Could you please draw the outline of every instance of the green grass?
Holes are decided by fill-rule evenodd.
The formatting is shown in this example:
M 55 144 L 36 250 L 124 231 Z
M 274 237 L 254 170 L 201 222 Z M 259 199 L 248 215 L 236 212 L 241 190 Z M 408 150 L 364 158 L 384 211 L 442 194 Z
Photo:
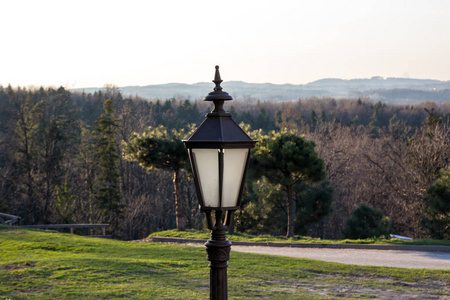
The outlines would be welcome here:
M 138 243 L 85 237 L 48 231 L 29 230 L 0 227 L 0 299 L 203 299 L 209 299 L 209 270 L 204 248 L 154 243 Z M 378 267 L 367 267 L 300 259 L 232 252 L 228 270 L 229 299 L 317 299 L 330 298 L 369 299 L 375 297 L 390 298 L 394 295 L 419 296 L 423 298 L 436 297 L 449 292 L 446 285 L 450 280 L 450 270 L 409 269 Z
M 450 240 L 425 240 L 427 239 L 415 240 L 388 239 L 378 238 L 364 239 L 352 240 L 348 239 L 338 240 L 329 240 L 300 236 L 295 236 L 294 238 L 286 239 L 285 237 L 265 235 L 257 235 L 259 236 L 237 233 L 229 234 L 227 236 L 230 241 L 268 242 L 284 242 L 301 243 L 320 243 L 343 244 L 394 244 L 417 245 L 437 245 L 450 246 Z M 174 237 L 198 239 L 210 239 L 210 231 L 199 231 L 193 230 L 179 231 L 175 229 L 165 231 L 155 232 L 149 236 Z

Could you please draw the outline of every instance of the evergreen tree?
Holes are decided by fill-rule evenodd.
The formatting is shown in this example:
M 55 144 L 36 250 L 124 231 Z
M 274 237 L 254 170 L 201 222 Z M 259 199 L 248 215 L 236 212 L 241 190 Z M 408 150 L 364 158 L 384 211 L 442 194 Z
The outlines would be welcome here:
M 287 213 L 288 217 L 287 232 L 286 237 L 294 237 L 294 224 L 296 212 L 296 206 L 293 186 L 302 184 L 306 185 L 315 182 L 322 182 L 325 178 L 326 174 L 323 161 L 318 156 L 314 150 L 315 145 L 313 141 L 308 141 L 301 137 L 292 131 L 283 130 L 280 132 L 271 131 L 268 135 L 261 135 L 256 139 L 259 141 L 253 150 L 252 159 L 252 167 L 251 172 L 260 176 L 264 176 L 273 184 L 278 184 L 282 186 L 287 196 Z
M 395 114 L 390 118 L 389 123 L 389 131 L 393 136 L 396 139 L 400 138 L 406 134 L 407 133 L 406 128 L 406 122 L 399 119 L 398 118 L 396 114 Z
M 91 128 L 82 122 L 80 123 L 80 130 L 79 143 L 77 149 L 77 154 L 75 158 L 75 163 L 78 169 L 79 180 L 75 181 L 78 183 L 78 192 L 76 196 L 81 209 L 82 216 L 81 218 L 84 222 L 93 223 L 99 218 L 95 203 L 94 196 L 95 175 L 94 172 L 96 168 L 97 161 L 95 152 L 96 136 L 94 136 Z
M 428 114 L 427 113 L 426 121 L 424 124 L 426 128 L 426 133 L 430 138 L 434 138 L 434 134 L 433 132 L 436 127 L 443 123 L 443 117 L 438 115 L 435 111 L 434 109 L 428 110 L 430 109 L 425 109 L 425 110 Z
M 199 123 L 204 117 L 199 111 L 195 102 L 193 106 L 189 100 L 185 100 L 178 106 L 177 111 L 177 128 L 184 127 L 186 124 Z
M 247 191 L 243 196 L 243 209 L 238 212 L 236 219 L 237 229 L 243 232 L 247 232 L 251 234 L 265 234 L 280 235 L 284 232 L 286 232 L 287 219 L 285 193 L 283 188 L 284 187 L 278 184 L 273 184 L 265 177 L 252 181 L 247 184 Z
M 421 226 L 426 229 L 432 238 L 441 239 L 450 239 L 450 168 L 448 168 L 441 170 L 439 179 L 427 191 L 423 199 L 424 212 L 424 216 L 421 222 Z
M 116 144 L 115 133 L 117 129 L 117 125 L 114 116 L 113 104 L 111 100 L 106 100 L 104 104 L 104 113 L 95 121 L 93 135 L 96 137 L 95 148 L 97 164 L 97 172 L 96 184 L 94 190 L 94 199 L 97 205 L 101 210 L 101 222 L 106 222 L 112 225 L 113 231 L 117 233 L 122 212 L 121 197 L 119 182 L 119 175 L 118 166 L 120 158 Z
M 287 208 L 285 188 L 281 185 L 271 183 L 264 175 L 262 178 L 254 181 L 248 185 L 248 192 L 244 198 L 244 209 L 239 213 L 237 223 L 239 230 L 255 234 L 266 234 L 279 235 L 286 231 L 287 221 Z M 302 235 L 307 234 L 308 226 L 319 221 L 324 217 L 330 214 L 332 210 L 333 190 L 328 182 L 323 181 L 318 184 L 295 184 L 293 187 L 293 195 L 296 207 L 296 212 L 294 224 L 295 232 Z
M 374 107 L 374 110 L 370 118 L 369 127 L 374 137 L 377 137 L 378 135 L 378 130 L 382 125 L 383 105 L 381 102 L 377 102 Z
M 264 108 L 261 108 L 257 117 L 255 121 L 255 128 L 258 129 L 262 129 L 265 131 L 269 131 L 274 129 L 275 128 L 275 124 L 272 117 L 271 119 Z
M 296 203 L 297 207 L 296 208 L 295 229 L 297 233 L 302 235 L 307 233 L 307 226 L 315 223 L 321 220 L 332 212 L 333 193 L 333 189 L 330 183 L 326 181 L 322 181 L 317 184 L 308 184 L 296 185 Z
M 390 223 L 388 218 L 384 217 L 382 212 L 371 207 L 364 203 L 363 202 L 360 206 L 353 210 L 350 218 L 348 218 L 345 224 L 344 234 L 345 238 L 356 239 L 363 239 L 375 237 L 379 237 L 382 235 L 388 235 L 389 231 Z
M 123 151 L 127 160 L 138 162 L 142 167 L 148 171 L 152 171 L 158 169 L 168 170 L 173 172 L 173 178 L 176 209 L 176 222 L 178 230 L 185 230 L 185 217 L 183 212 L 183 208 L 181 196 L 180 175 L 181 170 L 185 168 L 188 162 L 188 155 L 182 140 L 188 136 L 183 129 L 179 130 L 172 129 L 170 132 L 161 124 L 158 128 L 150 127 L 142 134 L 133 133 L 128 142 L 124 144 Z

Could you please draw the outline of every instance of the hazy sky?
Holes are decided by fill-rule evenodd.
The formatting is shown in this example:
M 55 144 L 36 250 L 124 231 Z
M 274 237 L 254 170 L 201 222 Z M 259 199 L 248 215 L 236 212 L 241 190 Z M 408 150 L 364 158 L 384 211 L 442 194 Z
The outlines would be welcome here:
M 323 78 L 366 78 L 374 76 L 424 78 L 450 80 L 450 1 L 443 0 L 405 1 L 392 0 L 384 1 L 350 0 L 320 1 L 316 0 L 234 1 L 175 1 L 165 0 L 149 1 L 78 0 L 36 1 L 6 0 L 1 2 L 0 32 L 0 84 L 17 86 L 62 85 L 68 88 L 99 86 L 114 84 L 118 86 L 155 84 L 172 82 L 191 83 L 213 80 L 215 64 L 221 65 L 222 79 L 261 83 L 265 82 L 302 84 Z

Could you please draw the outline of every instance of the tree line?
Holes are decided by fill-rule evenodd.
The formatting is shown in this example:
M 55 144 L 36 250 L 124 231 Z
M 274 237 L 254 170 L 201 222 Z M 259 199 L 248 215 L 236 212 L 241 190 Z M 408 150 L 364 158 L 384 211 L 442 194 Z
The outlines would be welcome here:
M 346 221 L 361 202 L 380 211 L 389 219 L 392 232 L 413 237 L 428 237 L 449 238 L 448 174 L 450 151 L 450 101 L 442 103 L 424 102 L 414 106 L 374 103 L 367 99 L 312 98 L 281 102 L 261 101 L 246 97 L 226 104 L 234 119 L 260 140 L 259 152 L 254 152 L 243 200 L 243 209 L 236 214 L 233 229 L 245 232 L 277 234 L 307 234 L 324 238 L 338 238 L 342 236 Z M 24 224 L 54 223 L 110 223 L 113 234 L 124 239 L 142 238 L 154 231 L 179 227 L 203 229 L 203 215 L 199 212 L 194 187 L 187 162 L 171 158 L 170 140 L 179 140 L 200 123 L 211 106 L 203 101 L 180 99 L 142 99 L 138 97 L 124 97 L 114 86 L 91 94 L 71 92 L 63 88 L 15 88 L 0 86 L 0 198 L 0 211 L 21 216 Z M 299 173 L 291 166 L 293 177 L 281 179 L 276 163 L 270 165 L 270 158 L 261 148 L 281 150 L 276 144 L 297 145 L 294 149 L 310 149 L 317 157 L 308 159 L 316 173 L 309 176 Z M 163 151 L 148 151 L 150 164 L 143 164 L 136 151 L 125 151 L 141 138 L 147 136 L 146 146 Z M 183 216 L 182 225 L 177 224 L 178 217 Z M 283 156 L 290 151 L 286 145 Z

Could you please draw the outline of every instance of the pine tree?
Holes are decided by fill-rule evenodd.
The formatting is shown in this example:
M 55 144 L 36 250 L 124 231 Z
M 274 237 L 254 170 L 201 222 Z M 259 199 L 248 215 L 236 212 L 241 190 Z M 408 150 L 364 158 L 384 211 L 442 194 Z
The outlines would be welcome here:
M 164 126 L 160 125 L 158 128 L 150 127 L 142 134 L 133 133 L 128 142 L 124 144 L 124 150 L 125 158 L 131 161 L 137 161 L 142 167 L 148 171 L 152 171 L 158 169 L 168 170 L 173 172 L 173 177 L 175 198 L 176 210 L 176 219 L 177 229 L 181 231 L 185 230 L 185 217 L 183 212 L 183 208 L 181 196 L 180 175 L 181 170 L 186 167 L 188 160 L 187 152 L 182 140 L 188 136 L 183 129 L 179 130 L 172 129 L 170 132 Z M 189 130 L 193 131 L 193 127 Z
M 426 229 L 431 237 L 438 239 L 446 239 L 450 238 L 450 168 L 441 170 L 441 177 L 428 189 L 423 199 L 424 212 L 424 216 L 421 222 L 421 226 Z
M 382 123 L 383 109 L 383 105 L 381 102 L 377 102 L 374 107 L 374 110 L 370 118 L 369 127 L 373 136 L 374 137 L 378 137 L 378 131 L 380 127 L 381 129 Z
M 94 189 L 94 199 L 101 212 L 101 222 L 106 222 L 111 224 L 114 232 L 118 233 L 120 220 L 122 216 L 122 209 L 118 165 L 120 158 L 116 144 L 115 133 L 117 129 L 117 125 L 114 116 L 113 104 L 111 100 L 106 100 L 104 104 L 104 113 L 95 121 L 93 135 L 96 137 L 95 148 L 97 163 L 97 174 L 96 183 Z
M 292 131 L 283 130 L 280 132 L 271 131 L 268 135 L 261 135 L 257 138 L 258 142 L 252 153 L 252 173 L 264 176 L 273 184 L 279 184 L 283 187 L 287 196 L 287 213 L 288 217 L 287 232 L 286 237 L 294 237 L 294 224 L 296 212 L 296 206 L 294 194 L 294 186 L 297 185 L 323 181 L 326 174 L 323 161 L 318 156 L 314 150 L 314 142 L 305 140 L 304 138 Z

